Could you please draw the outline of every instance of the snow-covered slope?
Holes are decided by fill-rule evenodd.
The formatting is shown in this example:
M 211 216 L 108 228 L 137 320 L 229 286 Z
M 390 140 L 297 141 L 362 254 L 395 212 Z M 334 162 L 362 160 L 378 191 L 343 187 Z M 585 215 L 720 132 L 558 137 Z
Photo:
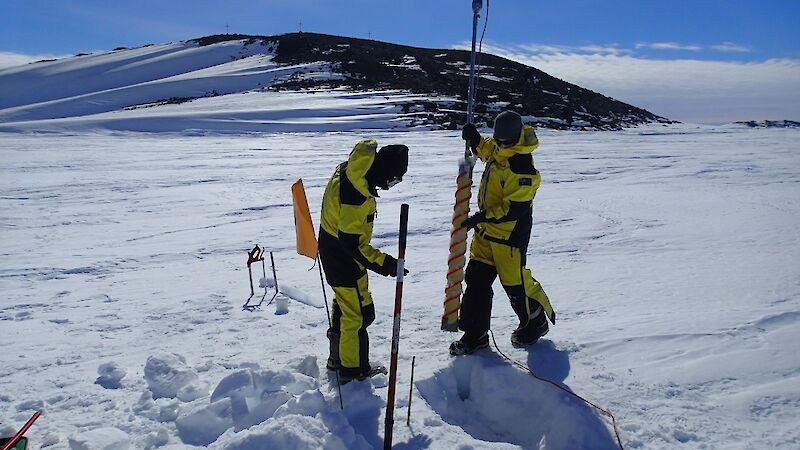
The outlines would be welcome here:
M 9 87 L 0 97 L 0 131 L 51 131 L 99 129 L 139 131 L 185 131 L 189 130 L 246 132 L 282 130 L 313 131 L 400 127 L 408 124 L 410 120 L 403 120 L 400 105 L 422 98 L 396 91 L 374 93 L 321 92 L 316 95 L 255 91 L 277 80 L 300 76 L 312 79 L 330 79 L 338 77 L 327 62 L 292 65 L 279 65 L 273 62 L 274 46 L 265 42 L 227 41 L 207 46 L 186 42 L 140 48 L 39 63 L 0 71 L 0 85 Z
M 342 398 L 324 370 L 326 321 L 318 275 L 309 259 L 295 255 L 290 184 L 302 176 L 316 224 L 323 188 L 334 167 L 361 137 L 376 137 L 381 144 L 405 143 L 412 149 L 408 177 L 379 200 L 375 245 L 395 254 L 400 202 L 411 204 L 400 350 L 394 441 L 398 449 L 612 449 L 617 445 L 607 417 L 504 360 L 496 348 L 458 359 L 447 356 L 447 344 L 458 335 L 439 331 L 456 158 L 464 147 L 456 132 L 288 133 L 219 136 L 132 133 L 57 135 L 0 133 L 0 288 L 0 434 L 8 434 L 38 408 L 45 413 L 28 433 L 33 448 L 192 448 L 191 443 L 218 449 L 361 449 L 382 447 L 387 378 L 343 386 Z M 536 199 L 534 234 L 528 254 L 529 264 L 551 297 L 560 319 L 548 336 L 527 352 L 508 344 L 515 316 L 497 284 L 492 324 L 499 350 L 543 376 L 611 410 L 618 418 L 623 445 L 629 449 L 798 448 L 800 404 L 800 265 L 800 174 L 796 130 L 659 126 L 612 133 L 541 132 L 536 162 L 544 180 Z M 257 242 L 274 252 L 282 299 L 291 297 L 288 315 L 275 315 L 274 304 L 252 313 L 240 309 L 249 294 L 246 251 Z M 370 328 L 373 360 L 389 364 L 394 281 L 371 275 L 378 320 Z M 297 105 L 321 97 L 284 97 Z M 415 383 L 410 385 L 412 356 L 416 356 Z M 404 423 L 411 392 L 411 426 Z
M 186 42 L 150 46 L 41 62 L 6 69 L 0 72 L 0 83 L 14 88 L 6 91 L 0 99 L 0 109 L 39 104 L 34 110 L 42 111 L 33 118 L 46 118 L 59 117 L 63 110 L 48 107 L 47 103 L 75 98 L 75 102 L 65 111 L 70 116 L 114 110 L 150 95 L 147 89 L 165 82 L 184 82 L 188 79 L 210 82 L 205 86 L 198 86 L 194 91 L 190 85 L 177 92 L 200 95 L 217 89 L 213 82 L 223 81 L 226 76 L 242 75 L 235 87 L 237 91 L 257 87 L 256 83 L 243 80 L 254 71 L 275 67 L 268 62 L 275 49 L 268 45 L 249 45 L 240 41 L 230 41 L 211 46 L 201 46 Z M 263 56 L 257 61 L 250 61 L 243 65 L 240 60 L 255 55 Z M 112 103 L 112 94 L 119 90 L 128 95 L 118 95 L 116 103 Z M 3 113 L 3 119 L 16 118 L 12 110 Z M 76 100 L 92 94 L 83 104 Z M 87 110 L 74 109 L 81 105 Z M 92 103 L 95 109 L 87 109 Z
M 422 49 L 358 39 L 308 33 L 296 33 L 271 37 L 244 37 L 229 35 L 39 62 L 0 70 L 0 131 L 80 131 L 98 129 L 125 131 L 183 131 L 195 129 L 220 132 L 274 131 L 289 123 L 295 131 L 355 130 L 379 128 L 406 128 L 453 129 L 464 120 L 464 96 L 467 91 L 468 55 L 465 51 Z M 488 122 L 502 108 L 511 107 L 539 126 L 558 128 L 617 128 L 667 119 L 554 78 L 538 70 L 491 55 L 481 55 L 480 89 L 475 107 L 478 122 Z M 316 99 L 331 99 L 329 108 L 311 107 L 304 99 L 307 92 L 316 92 Z M 339 115 L 343 103 L 350 114 L 344 120 L 331 120 Z
M 364 92 L 322 91 L 312 94 L 291 92 L 274 92 L 259 90 L 275 81 L 301 77 L 317 80 L 341 77 L 325 62 L 290 65 L 273 63 L 274 45 L 260 41 L 251 43 L 244 41 L 227 41 L 206 46 L 185 42 L 84 56 L 17 67 L 0 71 L 0 85 L 9 87 L 0 97 L 0 131 L 73 131 L 97 129 L 151 132 L 199 130 L 203 132 L 300 131 L 350 130 L 356 129 L 406 127 L 413 121 L 413 114 L 404 113 L 401 106 L 428 98 L 397 91 Z

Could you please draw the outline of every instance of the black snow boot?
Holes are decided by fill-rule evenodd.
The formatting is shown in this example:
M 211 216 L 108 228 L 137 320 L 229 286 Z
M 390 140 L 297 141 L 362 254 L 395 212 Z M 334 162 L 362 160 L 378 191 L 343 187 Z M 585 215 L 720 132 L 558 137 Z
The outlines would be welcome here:
M 332 370 L 336 371 L 341 367 L 341 363 L 339 355 L 339 334 L 331 329 L 327 330 L 327 336 L 329 340 L 329 344 L 330 348 L 329 355 L 326 366 L 328 370 Z
M 449 353 L 453 356 L 468 355 L 473 353 L 480 349 L 489 347 L 489 339 L 487 333 L 484 333 L 476 339 L 471 339 L 466 334 L 460 339 L 450 344 Z
M 347 374 L 339 374 L 339 382 L 342 384 L 350 383 L 348 382 L 355 380 L 362 381 L 368 378 L 371 378 L 377 375 L 381 374 L 385 375 L 389 373 L 385 366 L 375 363 L 370 362 L 370 369 L 357 375 Z
M 532 311 L 530 317 L 523 321 L 522 319 L 526 317 L 528 313 L 519 314 L 521 321 L 520 326 L 512 332 L 511 341 L 513 347 L 518 348 L 526 347 L 532 345 L 537 342 L 539 338 L 547 334 L 549 330 L 549 326 L 547 318 L 541 305 L 533 299 L 527 299 L 530 304 L 536 306 L 536 309 Z M 511 302 L 516 312 L 519 308 L 514 305 L 514 301 Z M 524 308 L 522 311 L 526 311 Z

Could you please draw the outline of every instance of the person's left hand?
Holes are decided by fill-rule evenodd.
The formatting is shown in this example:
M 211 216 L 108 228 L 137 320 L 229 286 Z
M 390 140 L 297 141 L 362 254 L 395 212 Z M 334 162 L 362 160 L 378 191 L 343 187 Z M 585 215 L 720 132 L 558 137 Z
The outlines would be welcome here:
M 479 212 L 469 217 L 462 222 L 461 227 L 465 227 L 469 230 L 470 229 L 476 228 L 478 224 L 486 221 L 486 213 L 483 211 L 479 211 Z

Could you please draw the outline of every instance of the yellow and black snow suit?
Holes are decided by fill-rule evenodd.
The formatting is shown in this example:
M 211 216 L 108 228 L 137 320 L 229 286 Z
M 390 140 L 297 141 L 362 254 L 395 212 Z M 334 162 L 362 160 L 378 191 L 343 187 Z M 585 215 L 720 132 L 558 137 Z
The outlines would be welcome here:
M 375 319 L 374 307 L 368 285 L 367 269 L 387 276 L 396 271 L 397 259 L 370 246 L 376 212 L 376 191 L 368 185 L 365 176 L 375 160 L 377 145 L 376 140 L 365 140 L 358 143 L 351 152 L 347 161 L 337 167 L 327 185 L 323 199 L 319 237 L 319 251 L 328 284 L 333 288 L 335 295 L 331 328 L 328 333 L 331 344 L 331 355 L 328 366 L 341 364 L 340 373 L 343 377 L 358 377 L 366 375 L 370 370 L 368 354 L 369 348 L 367 328 Z
M 486 215 L 477 225 L 470 248 L 470 260 L 465 273 L 466 288 L 461 305 L 459 325 L 468 337 L 478 338 L 489 329 L 493 291 L 491 285 L 498 275 L 515 311 L 520 319 L 520 328 L 524 327 L 529 320 L 535 319 L 540 304 L 550 322 L 555 322 L 555 315 L 548 298 L 538 281 L 534 279 L 530 270 L 526 268 L 526 254 L 532 227 L 532 203 L 542 178 L 534 166 L 532 153 L 538 146 L 538 139 L 532 126 L 524 125 L 517 144 L 508 148 L 500 148 L 492 138 L 482 138 L 476 149 L 478 157 L 486 164 L 480 183 L 477 200 L 480 213 Z M 544 323 L 539 325 L 546 328 L 546 320 L 541 316 Z

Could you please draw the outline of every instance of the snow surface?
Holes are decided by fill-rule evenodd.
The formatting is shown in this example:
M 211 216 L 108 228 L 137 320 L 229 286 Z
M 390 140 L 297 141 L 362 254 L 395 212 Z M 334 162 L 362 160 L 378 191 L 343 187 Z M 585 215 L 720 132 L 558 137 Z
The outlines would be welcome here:
M 388 386 L 386 376 L 342 386 L 342 399 L 325 369 L 327 325 L 317 270 L 308 259 L 295 254 L 290 185 L 302 176 L 316 224 L 324 186 L 334 167 L 361 137 L 376 137 L 380 144 L 405 143 L 411 148 L 409 172 L 402 185 L 380 196 L 374 243 L 395 255 L 400 203 L 411 204 L 398 375 L 394 439 L 396 449 L 617 448 L 607 417 L 506 361 L 493 348 L 469 357 L 449 358 L 446 346 L 458 335 L 439 331 L 457 154 L 464 149 L 457 132 L 342 132 L 245 134 L 81 132 L 57 134 L 0 133 L 0 288 L 0 362 L 0 434 L 11 434 L 38 408 L 45 413 L 28 433 L 32 448 L 181 449 L 196 444 L 216 449 L 381 448 Z M 659 126 L 616 132 L 541 132 L 536 162 L 544 180 L 537 196 L 529 263 L 551 297 L 560 319 L 548 336 L 529 350 L 512 349 L 509 340 L 515 317 L 498 283 L 491 324 L 500 350 L 545 377 L 613 411 L 625 448 L 800 448 L 800 378 L 800 159 L 797 130 L 727 127 Z M 250 312 L 240 309 L 249 294 L 247 252 L 256 242 L 274 252 L 281 298 L 293 298 L 287 315 L 274 315 L 275 304 Z M 371 358 L 388 366 L 395 281 L 371 274 L 377 317 L 371 328 Z M 153 108 L 152 132 L 167 115 L 191 121 L 193 103 Z M 414 387 L 410 386 L 411 358 L 416 355 Z M 411 426 L 405 423 L 411 388 Z M 300 98 L 292 94 L 281 98 L 289 104 Z
M 446 347 L 458 335 L 439 331 L 457 158 L 464 149 L 458 132 L 406 131 L 420 110 L 409 106 L 426 99 L 401 91 L 348 92 L 344 91 L 273 92 L 263 87 L 287 79 L 331 79 L 342 75 L 328 63 L 277 66 L 271 43 L 232 41 L 208 46 L 179 42 L 0 69 L 0 345 L 0 435 L 12 435 L 36 409 L 45 413 L 28 433 L 32 448 L 91 450 L 211 448 L 229 450 L 323 448 L 330 450 L 382 448 L 388 379 L 384 375 L 338 388 L 324 367 L 327 350 L 325 304 L 316 265 L 295 253 L 290 185 L 302 176 L 316 224 L 324 187 L 333 169 L 362 137 L 377 138 L 380 144 L 403 143 L 411 148 L 409 172 L 402 184 L 381 196 L 373 243 L 395 255 L 400 203 L 411 204 L 398 377 L 394 440 L 397 449 L 614 449 L 617 445 L 608 417 L 502 358 L 501 351 L 553 383 L 584 396 L 616 414 L 624 448 L 747 449 L 800 448 L 800 262 L 800 160 L 797 129 L 751 129 L 745 126 L 648 126 L 620 132 L 541 132 L 536 161 L 544 180 L 537 196 L 529 263 L 551 297 L 560 319 L 547 337 L 528 350 L 513 349 L 508 341 L 516 319 L 498 283 L 492 321 L 498 347 L 467 357 L 449 358 Z M 373 274 L 370 278 L 378 316 L 371 330 L 371 358 L 388 366 L 395 282 Z M 250 294 L 246 254 L 257 242 L 274 255 L 278 277 L 253 266 L 257 295 L 278 296 L 252 312 L 241 309 Z M 411 359 L 417 360 L 411 385 Z

